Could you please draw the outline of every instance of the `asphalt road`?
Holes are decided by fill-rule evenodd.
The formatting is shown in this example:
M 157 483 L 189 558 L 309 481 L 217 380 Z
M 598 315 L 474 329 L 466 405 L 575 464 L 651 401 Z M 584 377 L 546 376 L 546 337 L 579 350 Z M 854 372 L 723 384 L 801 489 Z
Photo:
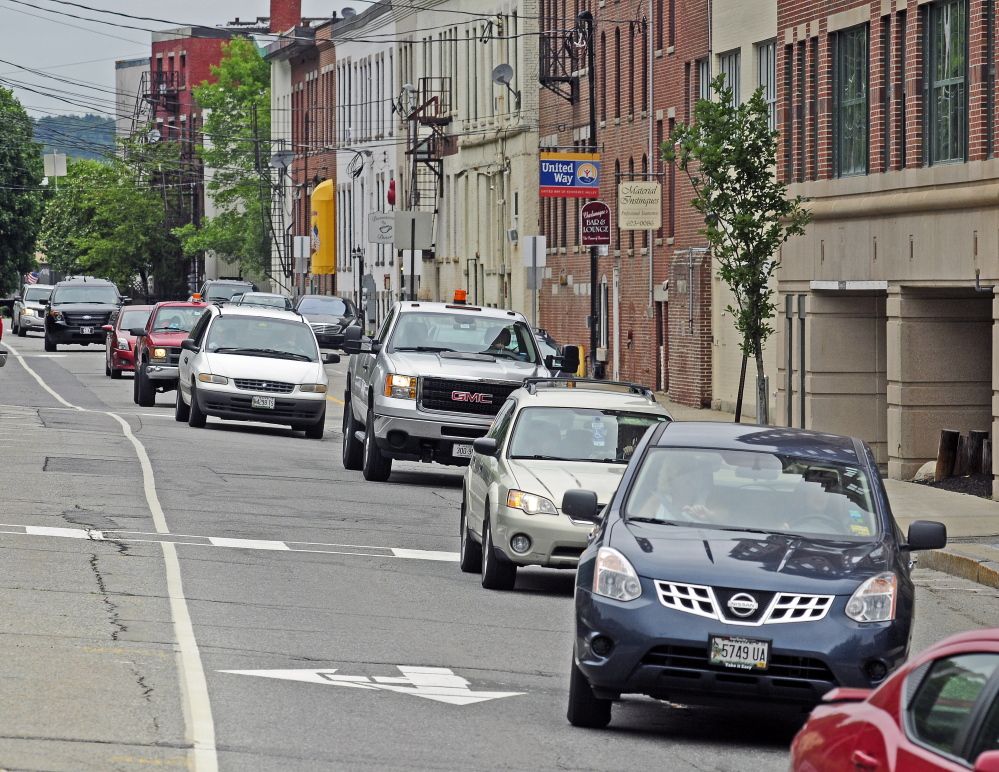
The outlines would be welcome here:
M 400 463 L 388 484 L 369 483 L 340 465 L 340 404 L 329 400 L 326 439 L 315 442 L 287 429 L 212 420 L 201 430 L 173 421 L 173 394 L 161 396 L 155 408 L 136 408 L 131 399 L 132 381 L 105 378 L 102 348 L 69 346 L 46 356 L 39 336 L 3 340 L 16 354 L 0 372 L 0 765 L 6 770 L 146 770 L 160 767 L 233 770 L 730 770 L 785 770 L 794 723 L 779 715 L 725 713 L 630 698 L 617 705 L 608 730 L 574 730 L 565 719 L 571 639 L 573 575 L 569 572 L 522 570 L 514 593 L 488 592 L 456 566 L 460 473 L 443 468 Z M 996 623 L 999 593 L 931 571 L 920 571 L 915 649 L 961 629 Z M 334 396 L 342 396 L 344 365 L 330 367 Z

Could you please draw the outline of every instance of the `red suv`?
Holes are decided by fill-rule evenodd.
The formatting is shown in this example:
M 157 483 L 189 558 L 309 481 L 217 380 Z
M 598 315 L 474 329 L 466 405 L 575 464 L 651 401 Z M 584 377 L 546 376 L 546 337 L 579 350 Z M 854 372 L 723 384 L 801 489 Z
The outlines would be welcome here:
M 133 390 L 133 400 L 142 407 L 152 407 L 155 403 L 156 393 L 175 390 L 177 383 L 181 344 L 208 306 L 200 302 L 163 302 L 155 306 L 145 328 L 134 328 L 130 331 L 137 337 L 134 355 L 136 372 Z
M 125 371 L 134 371 L 134 350 L 137 338 L 132 334 L 132 328 L 145 327 L 154 306 L 148 305 L 124 307 L 109 324 L 101 327 L 107 334 L 105 360 L 105 374 L 113 379 L 120 379 Z

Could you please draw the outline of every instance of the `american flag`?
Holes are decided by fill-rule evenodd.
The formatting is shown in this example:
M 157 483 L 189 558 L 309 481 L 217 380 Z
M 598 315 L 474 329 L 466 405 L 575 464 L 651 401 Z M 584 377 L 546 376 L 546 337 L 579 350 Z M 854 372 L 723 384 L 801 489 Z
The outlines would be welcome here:
M 37 284 L 39 276 L 37 272 L 33 272 L 26 275 L 26 280 L 28 284 Z

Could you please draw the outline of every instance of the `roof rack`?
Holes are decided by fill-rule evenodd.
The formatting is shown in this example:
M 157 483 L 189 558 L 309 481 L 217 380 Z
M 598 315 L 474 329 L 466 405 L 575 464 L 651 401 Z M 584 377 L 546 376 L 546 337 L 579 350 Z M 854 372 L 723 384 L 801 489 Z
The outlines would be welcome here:
M 523 386 L 530 394 L 535 394 L 539 386 L 546 388 L 580 388 L 598 390 L 616 390 L 625 389 L 630 393 L 643 396 L 652 401 L 656 401 L 653 389 L 634 383 L 582 378 L 556 378 L 532 377 L 524 380 Z

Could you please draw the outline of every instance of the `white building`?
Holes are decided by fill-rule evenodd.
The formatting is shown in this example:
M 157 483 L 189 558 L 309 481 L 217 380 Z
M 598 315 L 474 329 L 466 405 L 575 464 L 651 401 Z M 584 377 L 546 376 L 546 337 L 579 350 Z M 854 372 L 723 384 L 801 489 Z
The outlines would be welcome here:
M 115 133 L 117 139 L 126 139 L 130 137 L 134 129 L 133 125 L 140 117 L 140 109 L 143 105 L 141 89 L 143 73 L 150 70 L 150 60 L 148 56 L 129 60 L 120 60 L 115 62 Z

